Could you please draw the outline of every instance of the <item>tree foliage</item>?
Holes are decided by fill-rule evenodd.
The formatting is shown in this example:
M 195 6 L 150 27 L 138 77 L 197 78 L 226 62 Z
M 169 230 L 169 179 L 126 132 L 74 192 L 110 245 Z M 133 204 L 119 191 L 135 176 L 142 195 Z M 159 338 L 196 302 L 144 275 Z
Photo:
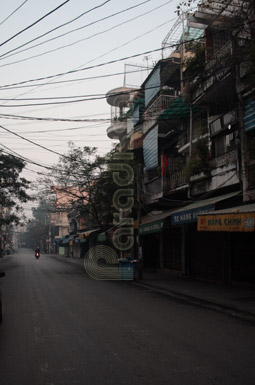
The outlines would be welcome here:
M 8 224 L 12 223 L 19 224 L 22 218 L 23 211 L 20 204 L 31 200 L 31 197 L 27 194 L 26 190 L 29 188 L 30 182 L 24 178 L 20 176 L 20 172 L 21 173 L 25 165 L 23 161 L 16 157 L 11 155 L 6 155 L 0 152 L 0 205 L 1 209 L 0 216 L 0 225 Z
M 194 145 L 193 152 L 187 163 L 185 167 L 185 173 L 187 180 L 188 181 L 189 181 L 190 177 L 201 172 L 205 172 L 205 173 L 209 171 L 209 157 L 208 142 L 206 138 L 199 138 Z
M 55 210 L 68 209 L 69 213 L 76 211 L 86 216 L 96 226 L 103 228 L 108 226 L 112 221 L 112 200 L 114 192 L 117 187 L 114 183 L 110 172 L 108 166 L 111 160 L 113 154 L 112 152 L 104 156 L 97 155 L 95 147 L 77 147 L 72 143 L 69 144 L 69 151 L 65 156 L 61 157 L 53 171 L 49 173 L 47 177 L 39 180 L 40 185 L 44 187 L 44 194 L 48 196 L 57 190 L 58 194 L 64 197 L 61 208 L 61 201 L 55 202 Z
M 25 242 L 27 246 L 33 248 L 37 245 L 46 246 L 46 240 L 49 236 L 49 214 L 51 210 L 51 206 L 50 202 L 46 200 L 40 199 L 37 207 L 32 208 L 33 218 L 29 221 L 27 225 L 26 232 L 20 234 L 20 243 Z

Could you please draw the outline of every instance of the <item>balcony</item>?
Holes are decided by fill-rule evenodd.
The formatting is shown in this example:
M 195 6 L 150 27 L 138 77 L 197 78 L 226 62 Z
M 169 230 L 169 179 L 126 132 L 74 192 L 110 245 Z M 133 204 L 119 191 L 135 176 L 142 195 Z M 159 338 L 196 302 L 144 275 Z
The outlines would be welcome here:
M 211 169 L 216 169 L 220 167 L 227 166 L 233 163 L 236 163 L 237 161 L 237 154 L 236 150 L 232 150 L 232 151 L 222 154 L 222 155 L 210 160 L 209 163 L 210 170 Z
M 185 186 L 187 186 L 186 178 L 185 175 L 184 170 L 183 170 L 173 173 L 168 177 L 164 177 L 164 194 L 168 194 L 173 191 Z
M 206 70 L 215 69 L 213 68 L 217 65 L 221 65 L 219 66 L 222 67 L 222 61 L 229 60 L 229 59 L 232 55 L 232 51 L 233 47 L 232 48 L 232 43 L 230 40 L 224 44 L 217 52 L 215 52 L 212 58 L 208 60 L 207 64 L 206 65 Z
M 115 120 L 113 119 L 110 126 L 107 129 L 107 136 L 111 139 L 121 139 L 127 132 L 127 120 L 123 120 L 119 119 L 116 118 Z
M 190 176 L 190 192 L 192 196 L 196 196 L 201 194 L 236 185 L 240 184 L 239 176 L 237 168 L 237 154 L 236 150 L 232 150 L 217 157 L 213 159 L 209 160 L 209 165 L 207 171 L 201 172 L 194 175 Z
M 177 97 L 176 96 L 168 95 L 161 95 L 148 107 L 143 115 L 144 120 L 143 127 L 143 133 L 145 133 L 152 127 L 156 124 L 157 120 L 157 119 L 162 112 L 166 110 Z
M 225 99 L 225 94 L 229 92 L 231 85 L 230 83 L 226 84 L 225 79 L 229 77 L 230 73 L 232 52 L 232 42 L 228 41 L 207 61 L 203 75 L 197 75 L 194 79 L 190 81 L 189 88 L 190 86 L 191 102 L 199 101 L 197 99 L 203 98 L 202 102 L 209 102 L 211 98 L 216 98 L 216 94 L 208 95 L 206 94 L 213 89 L 215 85 L 219 85 L 219 87 L 222 87 L 222 92 L 218 92 L 218 95 L 221 94 L 223 102 Z

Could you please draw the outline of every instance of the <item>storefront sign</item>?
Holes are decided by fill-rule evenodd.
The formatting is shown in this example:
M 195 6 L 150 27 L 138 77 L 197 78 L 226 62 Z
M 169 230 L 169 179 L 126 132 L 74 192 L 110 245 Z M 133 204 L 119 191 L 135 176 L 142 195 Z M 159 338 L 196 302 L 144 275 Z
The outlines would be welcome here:
M 216 231 L 239 232 L 255 232 L 255 213 L 231 213 L 229 214 L 207 215 L 198 217 L 198 228 L 197 226 L 198 231 Z
M 208 205 L 200 207 L 197 207 L 192 209 L 179 212 L 173 214 L 171 218 L 171 221 L 172 225 L 176 225 L 186 223 L 196 222 L 197 220 L 197 215 L 208 212 L 214 210 L 215 205 L 213 204 L 208 204 Z
M 139 226 L 139 231 L 140 235 L 144 235 L 152 233 L 161 231 L 163 228 L 163 220 L 158 220 L 160 221 L 150 222 L 152 223 L 143 224 Z

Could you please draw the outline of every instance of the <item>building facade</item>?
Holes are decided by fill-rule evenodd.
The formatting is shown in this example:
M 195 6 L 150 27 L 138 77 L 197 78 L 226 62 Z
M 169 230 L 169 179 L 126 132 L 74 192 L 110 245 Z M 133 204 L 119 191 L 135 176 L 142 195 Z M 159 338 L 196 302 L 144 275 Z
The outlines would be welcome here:
M 133 152 L 135 159 L 137 202 L 136 221 L 138 229 L 137 244 L 133 251 L 137 255 L 142 252 L 144 269 L 163 269 L 178 274 L 189 275 L 231 284 L 232 280 L 249 281 L 255 279 L 254 245 L 255 187 L 254 159 L 255 111 L 254 87 L 252 80 L 254 64 L 252 54 L 247 61 L 247 54 L 251 49 L 254 37 L 252 28 L 248 31 L 241 28 L 241 13 L 240 8 L 234 0 L 226 6 L 204 1 L 193 15 L 185 18 L 178 42 L 169 54 L 158 62 L 139 89 L 128 93 L 133 97 L 127 100 L 129 109 L 122 116 L 122 124 L 125 128 L 119 137 L 121 150 Z M 198 226 L 198 217 L 206 220 L 209 215 L 237 210 L 241 206 L 249 207 L 249 231 L 244 231 L 242 226 L 222 231 L 201 230 Z M 165 46 L 171 46 L 172 34 L 177 31 L 170 31 L 164 42 Z M 243 6 L 254 8 L 253 4 L 247 0 Z

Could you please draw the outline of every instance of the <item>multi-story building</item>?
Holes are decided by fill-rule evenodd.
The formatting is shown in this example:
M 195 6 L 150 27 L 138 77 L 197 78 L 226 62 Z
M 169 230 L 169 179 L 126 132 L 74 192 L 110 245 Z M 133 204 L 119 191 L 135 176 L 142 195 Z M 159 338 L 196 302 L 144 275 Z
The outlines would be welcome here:
M 234 0 L 226 5 L 203 2 L 192 16 L 185 19 L 185 24 L 180 18 L 181 33 L 170 55 L 157 63 L 134 97 L 130 107 L 123 119 L 127 128 L 125 139 L 126 149 L 135 153 L 136 163 L 138 202 L 139 242 L 142 246 L 144 267 L 165 269 L 182 274 L 187 274 L 229 283 L 233 280 L 246 280 L 255 277 L 255 264 L 251 257 L 255 252 L 254 230 L 255 201 L 254 186 L 254 143 L 255 121 L 253 114 L 255 110 L 255 102 L 252 96 L 255 88 L 252 84 L 246 81 L 252 64 L 244 54 L 250 45 L 251 35 L 235 25 L 240 9 Z M 228 215 L 230 209 L 239 212 L 239 222 L 246 221 L 246 226 L 224 228 L 224 231 L 201 231 L 202 227 L 197 228 L 197 221 L 200 216 L 204 220 L 217 213 Z M 169 47 L 176 30 L 171 30 L 163 43 Z
M 51 253 L 55 253 L 58 251 L 58 247 L 61 239 L 62 238 L 69 234 L 68 210 L 70 203 L 70 199 L 66 193 L 65 193 L 61 187 L 52 187 L 52 192 L 55 196 L 55 201 L 52 205 L 52 209 L 50 213 L 49 224 L 49 229 L 48 252 Z

